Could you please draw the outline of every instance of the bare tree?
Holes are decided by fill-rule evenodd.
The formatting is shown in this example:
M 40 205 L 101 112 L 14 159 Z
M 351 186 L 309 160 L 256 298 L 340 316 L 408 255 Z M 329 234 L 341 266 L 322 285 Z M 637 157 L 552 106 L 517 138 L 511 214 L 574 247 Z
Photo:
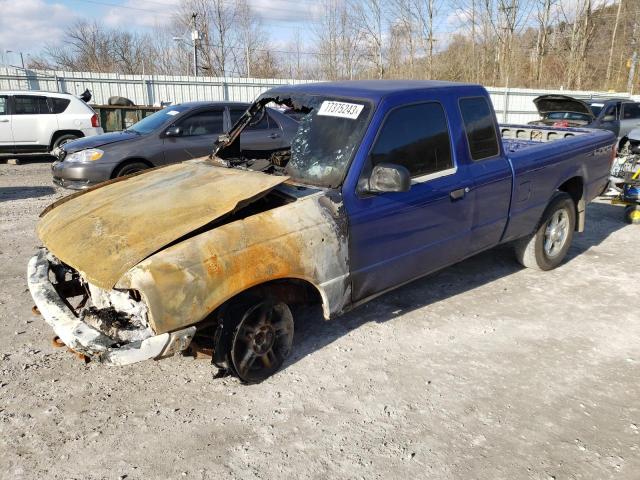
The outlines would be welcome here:
M 547 53 L 548 47 L 548 36 L 551 19 L 551 9 L 557 0 L 538 0 L 537 20 L 538 24 L 537 40 L 536 42 L 534 79 L 535 85 L 540 85 L 541 75 L 544 59 Z
M 616 39 L 617 30 L 620 22 L 620 18 L 623 5 L 623 0 L 618 0 L 618 6 L 614 26 L 611 37 L 611 42 L 608 59 L 606 75 L 606 86 L 608 89 L 610 85 L 613 56 Z
M 377 78 L 384 78 L 385 70 L 383 51 L 384 46 L 383 41 L 383 24 L 384 16 L 381 0 L 352 0 L 350 7 L 354 14 L 354 21 L 356 21 L 362 33 L 367 46 L 369 57 L 375 69 Z

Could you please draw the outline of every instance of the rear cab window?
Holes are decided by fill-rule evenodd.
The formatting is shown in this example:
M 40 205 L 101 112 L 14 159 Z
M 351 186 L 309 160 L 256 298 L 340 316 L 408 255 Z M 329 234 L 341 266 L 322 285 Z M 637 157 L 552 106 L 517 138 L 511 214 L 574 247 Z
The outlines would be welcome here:
M 388 163 L 404 166 L 409 171 L 411 178 L 420 180 L 442 175 L 452 172 L 454 168 L 448 125 L 443 107 L 439 102 L 428 102 L 399 107 L 391 111 L 386 117 L 370 154 L 371 167 L 381 163 Z
M 470 153 L 471 159 L 475 161 L 493 157 L 499 155 L 499 147 L 496 129 L 492 111 L 485 97 L 469 97 L 458 100 Z
M 47 114 L 51 113 L 47 102 L 47 97 L 43 96 L 27 95 L 16 95 L 14 98 L 14 115 L 41 114 Z

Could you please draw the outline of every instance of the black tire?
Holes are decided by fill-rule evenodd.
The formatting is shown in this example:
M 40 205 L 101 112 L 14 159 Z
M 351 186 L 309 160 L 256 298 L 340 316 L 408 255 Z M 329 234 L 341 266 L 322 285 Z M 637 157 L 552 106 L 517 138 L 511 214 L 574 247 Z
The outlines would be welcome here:
M 640 205 L 630 205 L 625 208 L 625 222 L 629 224 L 640 224 Z
M 227 342 L 226 363 L 229 370 L 243 382 L 248 384 L 259 383 L 278 371 L 290 353 L 293 340 L 294 327 L 293 316 L 287 304 L 272 299 L 260 300 L 251 299 L 235 306 L 228 311 L 228 321 L 234 325 L 231 335 Z
M 68 142 L 80 138 L 76 135 L 72 134 L 63 134 L 58 137 L 53 143 L 51 149 L 52 151 Z
M 545 271 L 556 268 L 563 260 L 571 244 L 576 223 L 576 217 L 575 204 L 571 196 L 563 192 L 558 192 L 553 197 L 545 211 L 538 227 L 533 234 L 518 240 L 514 244 L 516 256 L 519 262 L 526 267 Z
M 122 165 L 118 167 L 113 177 L 120 177 L 133 174 L 147 169 L 150 167 L 146 163 L 138 161 L 129 162 Z

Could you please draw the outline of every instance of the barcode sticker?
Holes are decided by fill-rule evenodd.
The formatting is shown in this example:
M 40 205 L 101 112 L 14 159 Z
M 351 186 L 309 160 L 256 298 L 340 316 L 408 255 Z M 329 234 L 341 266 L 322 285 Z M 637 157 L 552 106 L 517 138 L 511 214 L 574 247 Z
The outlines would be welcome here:
M 352 119 L 357 119 L 364 107 L 364 105 L 332 101 L 324 101 L 321 105 L 317 115 L 324 116 L 328 116 Z

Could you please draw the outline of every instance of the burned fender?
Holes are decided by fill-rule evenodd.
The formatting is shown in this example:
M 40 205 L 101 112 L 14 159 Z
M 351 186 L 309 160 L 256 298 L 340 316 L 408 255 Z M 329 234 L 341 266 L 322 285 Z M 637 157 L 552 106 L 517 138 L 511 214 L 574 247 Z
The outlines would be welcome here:
M 340 198 L 334 195 L 330 198 L 325 192 L 319 192 L 289 204 L 220 226 L 187 239 L 153 255 L 129 270 L 117 284 L 117 288 L 130 288 L 142 292 L 149 309 L 149 322 L 156 334 L 175 330 L 199 322 L 229 299 L 255 286 L 274 280 L 291 278 L 304 280 L 315 286 L 322 299 L 324 316 L 328 318 L 340 313 L 350 301 L 347 230 Z

